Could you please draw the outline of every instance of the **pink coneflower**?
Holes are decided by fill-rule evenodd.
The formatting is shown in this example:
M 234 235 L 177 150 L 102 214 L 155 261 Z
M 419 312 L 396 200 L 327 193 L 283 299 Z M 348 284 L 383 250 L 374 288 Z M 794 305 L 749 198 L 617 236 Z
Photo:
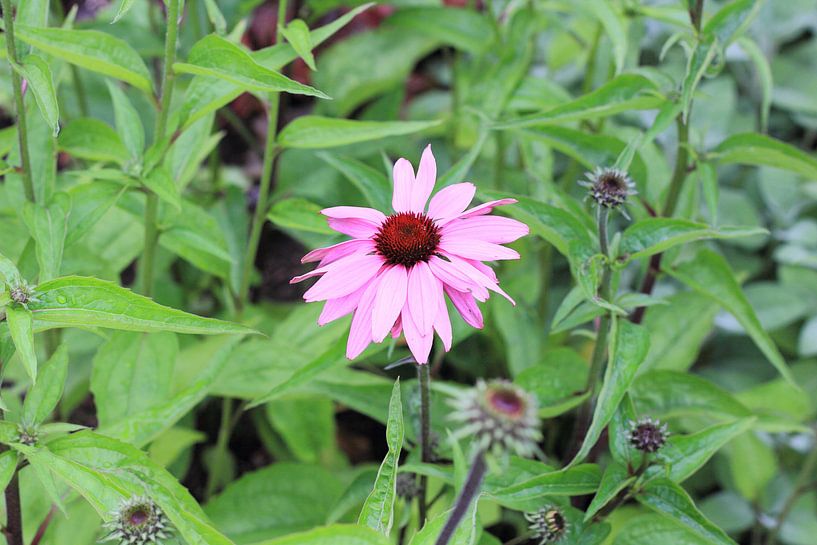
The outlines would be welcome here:
M 436 163 L 429 145 L 423 153 L 416 177 L 410 163 L 401 157 L 393 167 L 394 188 L 392 206 L 395 212 L 388 216 L 377 210 L 364 207 L 340 206 L 322 210 L 331 228 L 354 239 L 307 253 L 302 262 L 320 262 L 315 271 L 291 279 L 292 284 L 316 276 L 322 276 L 304 295 L 306 302 L 327 301 L 317 323 L 322 325 L 354 312 L 346 353 L 353 360 L 372 342 L 380 343 L 390 332 L 395 338 L 404 333 L 409 348 L 418 363 L 427 363 L 435 330 L 449 351 L 452 340 L 452 331 L 444 293 L 467 323 L 477 328 L 483 328 L 483 317 L 475 301 L 486 301 L 491 290 L 514 302 L 498 285 L 496 275 L 483 261 L 520 258 L 518 252 L 500 245 L 516 240 L 530 232 L 525 224 L 508 218 L 488 215 L 496 206 L 514 203 L 515 199 L 496 200 L 466 210 L 477 190 L 472 183 L 460 183 L 443 188 L 428 202 L 436 181 Z

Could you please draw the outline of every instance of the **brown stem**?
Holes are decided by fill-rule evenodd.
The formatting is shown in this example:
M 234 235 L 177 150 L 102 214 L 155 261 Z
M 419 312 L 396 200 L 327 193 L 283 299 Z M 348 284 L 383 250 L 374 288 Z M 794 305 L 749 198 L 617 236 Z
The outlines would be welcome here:
M 56 508 L 53 504 L 46 517 L 40 525 L 30 545 L 39 545 L 47 530 L 56 512 Z
M 454 533 L 461 522 L 471 504 L 479 493 L 482 481 L 487 471 L 487 466 L 484 451 L 479 450 L 476 454 L 468 474 L 463 488 L 458 497 L 450 515 L 436 541 L 434 545 L 447 545 L 452 538 Z
M 18 475 L 16 470 L 5 491 L 6 510 L 7 518 L 5 533 L 9 545 L 24 545 L 23 538 L 23 530 L 21 508 L 19 485 Z

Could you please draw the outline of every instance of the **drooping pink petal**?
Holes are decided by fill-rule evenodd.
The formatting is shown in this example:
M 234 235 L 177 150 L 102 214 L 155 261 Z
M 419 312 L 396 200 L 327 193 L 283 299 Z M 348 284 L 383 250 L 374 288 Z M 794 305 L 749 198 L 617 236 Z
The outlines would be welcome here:
M 445 253 L 445 257 L 464 274 L 477 284 L 481 285 L 490 290 L 503 296 L 515 306 L 515 301 L 506 293 L 501 289 L 491 276 L 485 274 L 478 268 L 473 265 L 473 261 L 464 259 L 454 255 Z M 480 268 L 486 267 L 483 263 Z
M 328 218 L 328 226 L 334 230 L 357 239 L 365 239 L 373 237 L 377 232 L 379 228 L 379 224 L 366 220 L 358 218 Z
M 375 342 L 381 342 L 392 329 L 406 302 L 408 276 L 405 267 L 401 265 L 387 267 L 381 277 L 374 303 L 372 319 L 372 337 Z
M 353 292 L 371 280 L 385 263 L 381 255 L 364 255 L 356 254 L 334 262 L 326 267 L 327 271 L 304 295 L 304 299 L 308 302 L 337 298 Z
M 432 273 L 427 263 L 421 261 L 417 263 L 408 271 L 408 300 L 407 305 L 410 309 L 415 324 L 419 331 L 424 335 L 432 331 L 434 321 L 438 308 L 438 299 L 442 296 L 441 283 Z
M 365 285 L 355 291 L 342 297 L 333 299 L 328 299 L 324 305 L 323 309 L 318 319 L 318 324 L 322 326 L 349 314 L 358 306 L 363 294 L 368 286 Z
M 379 226 L 386 218 L 384 214 L 378 210 L 366 207 L 346 206 L 340 206 L 336 207 L 332 207 L 321 210 L 322 214 L 330 218 L 343 219 L 349 219 L 353 218 L 365 220 L 373 223 Z
M 528 234 L 530 230 L 526 224 L 506 217 L 485 215 L 462 219 L 457 219 L 446 224 L 441 231 L 444 235 L 471 238 L 498 244 L 510 243 Z
M 459 291 L 468 292 L 475 292 L 480 295 L 479 299 L 483 300 L 487 299 L 488 295 L 487 289 L 475 282 L 451 263 L 436 256 L 432 256 L 429 260 L 428 264 L 432 272 L 444 285 L 448 285 Z
M 415 320 L 412 316 L 408 304 L 402 309 L 401 319 L 404 334 L 409 348 L 417 363 L 422 364 L 427 363 L 433 341 L 433 329 L 424 334 L 417 328 Z
M 503 199 L 487 202 L 472 208 L 459 215 L 458 218 L 463 219 L 488 214 L 496 207 L 508 204 L 512 204 L 518 202 L 516 199 L 510 198 Z
M 393 193 L 392 206 L 395 212 L 406 212 L 411 211 L 411 196 L 412 186 L 415 180 L 412 165 L 405 159 L 400 157 L 393 167 L 393 176 L 394 188 Z
M 444 348 L 446 352 L 450 350 L 452 343 L 452 328 L 444 296 L 439 299 L 439 308 L 434 323 L 434 328 L 442 340 Z
M 353 318 L 347 343 L 346 355 L 348 359 L 352 360 L 361 354 L 372 341 L 372 314 L 375 296 L 380 281 L 383 276 L 379 276 L 368 284 L 362 296 Z
M 477 260 L 467 259 L 463 259 L 468 263 L 474 267 L 495 283 L 498 283 L 498 278 L 494 269 L 482 262 Z
M 443 234 L 439 246 L 444 251 L 466 258 L 484 261 L 515 259 L 519 259 L 520 255 L 515 250 L 496 244 L 468 237 L 463 237 L 455 235 L 447 235 Z
M 410 210 L 414 212 L 422 213 L 425 209 L 427 201 L 433 190 L 436 179 L 436 163 L 431 149 L 431 145 L 428 145 L 423 152 L 418 169 L 416 178 L 411 187 L 411 193 Z
M 470 183 L 466 182 L 448 186 L 442 189 L 433 196 L 429 204 L 428 210 L 428 214 L 431 218 L 436 219 L 452 218 L 458 216 L 464 211 L 475 195 L 476 187 Z
M 466 323 L 478 329 L 482 329 L 484 325 L 483 316 L 473 296 L 469 293 L 461 292 L 449 287 L 445 287 L 445 291 L 455 307 Z
M 336 244 L 328 247 L 315 249 L 306 254 L 301 260 L 302 263 L 320 261 L 320 267 L 333 262 L 343 257 L 357 253 L 368 253 L 374 250 L 375 246 L 373 241 L 369 239 L 353 239 Z

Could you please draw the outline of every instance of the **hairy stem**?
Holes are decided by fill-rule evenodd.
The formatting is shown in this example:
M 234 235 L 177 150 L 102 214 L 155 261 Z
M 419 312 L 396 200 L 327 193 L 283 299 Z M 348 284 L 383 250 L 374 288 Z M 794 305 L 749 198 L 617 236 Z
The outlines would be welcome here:
M 13 10 L 10 0 L 2 0 L 3 15 L 5 28 L 6 46 L 8 59 L 12 66 L 11 77 L 17 119 L 18 135 L 23 183 L 26 199 L 32 202 L 35 200 L 35 195 L 33 182 L 31 175 L 30 158 L 27 137 L 27 125 L 24 100 L 22 89 L 22 81 L 20 76 L 13 66 L 18 64 L 18 60 L 14 32 L 14 23 Z
M 456 530 L 469 508 L 471 504 L 476 498 L 480 491 L 481 485 L 487 470 L 484 451 L 480 450 L 476 454 L 471 466 L 464 485 L 455 503 L 450 515 L 436 541 L 434 545 L 447 545 L 452 538 Z
M 417 364 L 418 379 L 421 403 L 420 409 L 421 453 L 421 462 L 426 463 L 431 462 L 430 417 L 430 374 L 429 365 Z M 427 476 L 421 474 L 420 479 L 420 490 L 418 495 L 419 521 L 420 526 L 424 525 L 427 517 Z
M 154 136 L 154 142 L 160 142 L 165 136 L 172 97 L 173 87 L 173 64 L 175 60 L 179 21 L 179 0 L 167 0 L 167 28 L 166 32 L 161 89 L 161 98 Z M 149 192 L 146 199 L 145 214 L 144 220 L 145 226 L 144 248 L 140 268 L 140 273 L 142 280 L 142 293 L 147 296 L 152 295 L 155 255 L 159 234 L 157 225 L 158 197 L 155 193 Z

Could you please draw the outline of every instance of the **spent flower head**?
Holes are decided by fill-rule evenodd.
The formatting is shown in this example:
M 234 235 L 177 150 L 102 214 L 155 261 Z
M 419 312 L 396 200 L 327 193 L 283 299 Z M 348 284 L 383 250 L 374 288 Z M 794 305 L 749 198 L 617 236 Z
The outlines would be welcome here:
M 538 417 L 536 400 L 522 389 L 506 380 L 493 380 L 486 382 L 480 379 L 475 387 L 464 391 L 452 399 L 451 404 L 454 410 L 449 419 L 462 424 L 461 428 L 454 433 L 456 438 L 473 437 L 479 447 L 498 455 L 510 453 L 525 457 L 531 456 L 539 452 L 538 442 L 541 438 L 540 421 Z
M 670 434 L 666 424 L 662 424 L 659 420 L 648 417 L 643 417 L 638 420 L 629 422 L 629 441 L 634 448 L 646 453 L 653 453 L 659 450 L 665 443 L 667 438 Z
M 323 325 L 354 312 L 346 353 L 348 359 L 355 359 L 371 342 L 380 343 L 390 334 L 396 339 L 403 332 L 411 353 L 419 364 L 427 363 L 435 332 L 442 339 L 445 350 L 449 350 L 452 342 L 452 329 L 445 299 L 446 294 L 466 323 L 477 328 L 483 328 L 483 318 L 476 301 L 487 301 L 490 290 L 514 301 L 499 287 L 496 275 L 483 261 L 520 258 L 518 252 L 502 246 L 529 233 L 527 225 L 512 219 L 488 215 L 495 207 L 516 202 L 512 199 L 500 199 L 467 209 L 477 189 L 472 183 L 453 184 L 442 189 L 431 197 L 436 178 L 436 163 L 429 145 L 424 151 L 416 174 L 407 159 L 398 159 L 393 168 L 394 187 L 391 210 L 386 213 L 367 207 L 339 206 L 322 210 L 331 228 L 353 239 L 309 252 L 301 262 L 319 262 L 316 270 L 292 279 L 293 284 L 312 277 L 321 277 L 304 295 L 306 302 L 327 301 L 317 323 Z
M 17 432 L 18 432 L 17 441 L 18 442 L 24 445 L 31 446 L 35 446 L 39 439 L 39 433 L 36 427 L 27 425 L 19 424 Z
M 160 508 L 149 498 L 141 496 L 137 496 L 124 501 L 116 511 L 111 514 L 111 519 L 103 525 L 110 532 L 104 536 L 101 541 L 118 541 L 120 545 L 160 545 L 171 537 L 172 529 L 168 520 Z
M 21 280 L 14 285 L 10 287 L 9 296 L 13 302 L 26 307 L 29 302 L 32 302 L 37 300 L 34 294 L 34 288 L 24 280 Z
M 594 171 L 586 173 L 587 179 L 578 181 L 579 185 L 589 188 L 588 197 L 594 200 L 598 206 L 610 209 L 619 209 L 627 200 L 629 196 L 637 194 L 634 183 L 630 178 L 626 171 L 617 168 L 597 167 Z M 626 216 L 626 212 L 621 208 L 622 213 Z
M 538 510 L 524 515 L 529 524 L 529 529 L 534 539 L 537 540 L 539 545 L 544 545 L 557 542 L 566 534 L 568 527 L 568 523 L 562 512 L 558 507 L 549 505 Z

